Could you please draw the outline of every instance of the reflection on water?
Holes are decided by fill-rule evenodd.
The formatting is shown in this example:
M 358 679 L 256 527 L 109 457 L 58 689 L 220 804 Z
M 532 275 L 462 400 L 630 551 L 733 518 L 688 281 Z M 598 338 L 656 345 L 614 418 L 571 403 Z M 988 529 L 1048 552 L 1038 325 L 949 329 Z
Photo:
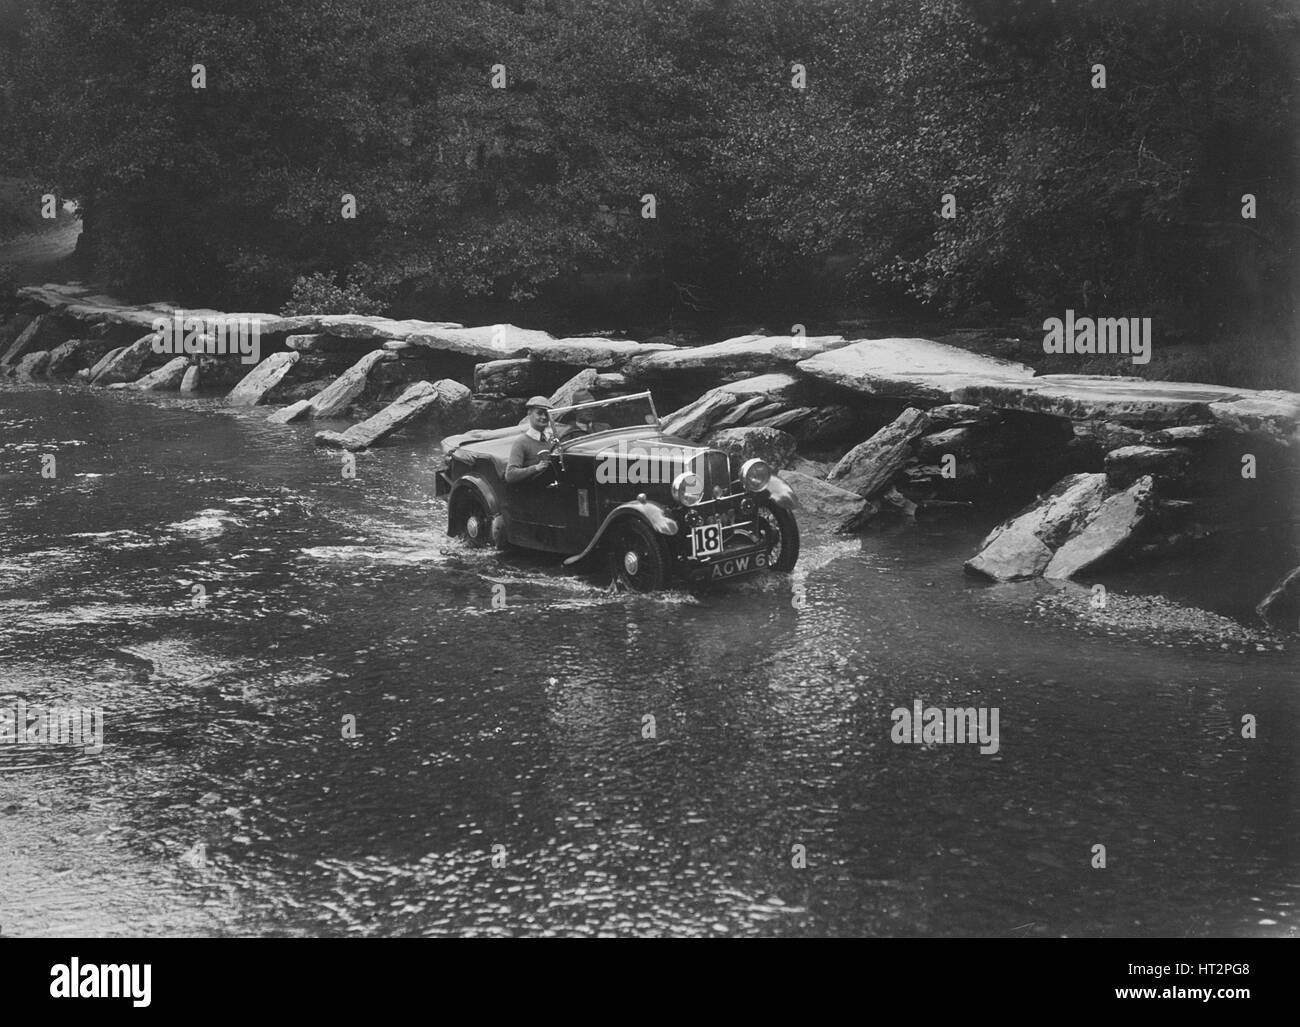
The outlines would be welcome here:
M 206 400 L 110 395 L 69 388 L 0 389 L 0 701 L 104 707 L 106 748 L 98 757 L 65 747 L 0 745 L 0 928 L 5 935 L 272 934 L 1294 934 L 1297 895 L 1296 660 L 1290 653 L 1218 654 L 1091 637 L 1026 618 L 1027 594 L 973 583 L 959 569 L 983 529 L 896 528 L 850 540 L 808 537 L 798 574 L 807 605 L 795 610 L 789 578 L 745 580 L 710 595 L 616 596 L 599 578 L 565 575 L 550 556 L 473 552 L 444 537 L 426 444 L 410 441 L 358 457 L 356 479 L 342 478 L 339 455 L 314 448 L 311 426 L 266 426 L 263 412 L 225 409 Z M 1000 750 L 991 756 L 964 745 L 892 745 L 890 711 L 920 698 L 926 705 L 1000 708 Z M 57 478 L 39 476 L 44 453 L 57 456 Z M 1257 717 L 1258 738 L 1240 738 L 1245 713 Z M 1095 844 L 1106 845 L 1107 868 L 1091 868 Z

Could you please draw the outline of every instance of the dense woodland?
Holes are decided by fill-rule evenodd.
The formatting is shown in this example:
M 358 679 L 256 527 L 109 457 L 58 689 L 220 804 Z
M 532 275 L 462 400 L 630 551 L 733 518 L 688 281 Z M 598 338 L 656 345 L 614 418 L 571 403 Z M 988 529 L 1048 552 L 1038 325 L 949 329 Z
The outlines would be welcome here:
M 237 309 L 322 309 L 433 317 L 508 316 L 517 323 L 575 309 L 623 324 L 750 314 L 817 323 L 829 310 L 916 310 L 952 318 L 1041 320 L 1065 310 L 1154 318 L 1162 337 L 1289 357 L 1295 337 L 1300 6 L 1289 0 L 374 0 L 6 0 L 0 4 L 0 171 L 80 203 L 85 225 L 78 252 L 104 282 L 129 295 Z M 343 193 L 356 197 L 356 218 L 343 217 Z M 1255 196 L 1256 218 L 1242 218 L 1245 193 Z M 655 196 L 655 218 L 643 217 L 645 193 Z M 504 65 L 504 88 L 493 88 L 493 65 Z M 205 88 L 194 88 L 196 63 L 204 66 Z M 957 216 L 940 216 L 948 192 Z

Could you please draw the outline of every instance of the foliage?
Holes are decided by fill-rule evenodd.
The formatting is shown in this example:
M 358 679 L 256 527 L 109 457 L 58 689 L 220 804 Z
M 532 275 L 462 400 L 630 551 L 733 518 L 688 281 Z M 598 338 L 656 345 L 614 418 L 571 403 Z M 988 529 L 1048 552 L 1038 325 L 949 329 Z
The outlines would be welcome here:
M 0 134 L 15 141 L 9 163 L 84 206 L 86 245 L 109 280 L 134 292 L 249 308 L 320 299 L 351 306 L 381 296 L 412 313 L 446 317 L 471 298 L 524 303 L 576 284 L 641 276 L 659 282 L 662 301 L 726 311 L 756 304 L 798 312 L 818 303 L 911 301 L 957 316 L 1003 311 L 1040 319 L 1065 309 L 1155 317 L 1162 329 L 1212 334 L 1246 318 L 1290 330 L 1296 306 L 1294 263 L 1298 227 L 1295 121 L 1300 15 L 1288 0 L 750 0 L 382 0 L 360 6 L 334 0 L 0 0 Z M 1260 217 L 1241 219 L 1241 194 L 1255 194 Z M 194 63 L 206 65 L 207 89 L 190 88 Z M 943 193 L 955 195 L 958 217 L 939 217 Z M 1094 63 L 1107 65 L 1106 89 L 1091 88 Z M 643 194 L 656 196 L 657 218 L 640 217 Z M 358 217 L 342 218 L 342 195 L 356 196 Z M 807 88 L 791 87 L 793 64 L 806 66 Z M 493 66 L 505 65 L 506 89 L 491 88 Z
M 323 314 L 349 314 L 372 315 L 383 313 L 384 304 L 370 297 L 355 283 L 340 287 L 332 274 L 316 273 L 307 276 L 301 276 L 295 281 L 290 298 L 281 309 L 281 314 L 287 316 L 316 313 Z

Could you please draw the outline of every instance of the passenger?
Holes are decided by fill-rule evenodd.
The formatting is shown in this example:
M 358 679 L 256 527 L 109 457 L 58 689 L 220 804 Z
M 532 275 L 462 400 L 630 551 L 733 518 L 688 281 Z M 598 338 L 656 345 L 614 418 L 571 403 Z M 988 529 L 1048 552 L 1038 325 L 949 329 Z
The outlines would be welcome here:
M 554 478 L 551 464 L 550 441 L 548 434 L 552 404 L 545 397 L 536 396 L 527 401 L 527 410 L 529 426 L 515 441 L 511 449 L 505 474 L 506 484 L 547 483 Z
M 610 430 L 612 426 L 608 422 L 593 420 L 602 412 L 600 408 L 589 408 L 574 411 L 575 432 L 581 434 L 590 434 Z M 573 404 L 577 405 L 595 402 L 591 392 L 584 390 L 580 390 L 573 396 Z

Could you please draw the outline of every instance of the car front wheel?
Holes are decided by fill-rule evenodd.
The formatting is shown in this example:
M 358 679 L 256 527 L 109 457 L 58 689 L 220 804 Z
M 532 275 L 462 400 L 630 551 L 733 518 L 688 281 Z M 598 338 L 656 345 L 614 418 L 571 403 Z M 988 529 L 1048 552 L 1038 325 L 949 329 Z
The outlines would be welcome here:
M 780 572 L 790 572 L 797 562 L 800 549 L 800 537 L 797 521 L 790 510 L 770 502 L 764 502 L 757 509 L 757 519 L 762 530 L 769 542 L 768 557 L 768 569 Z
M 667 560 L 662 543 L 650 527 L 640 520 L 628 518 L 613 529 L 607 548 L 614 583 L 629 591 L 650 593 L 663 587 L 667 578 Z

